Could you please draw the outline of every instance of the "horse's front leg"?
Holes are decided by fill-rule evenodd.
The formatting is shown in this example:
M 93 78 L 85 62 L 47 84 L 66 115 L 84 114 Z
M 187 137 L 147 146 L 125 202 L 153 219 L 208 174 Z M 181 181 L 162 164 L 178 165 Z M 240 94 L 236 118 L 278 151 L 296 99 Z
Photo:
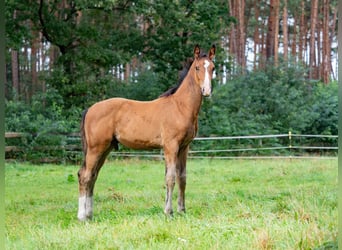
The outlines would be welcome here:
M 176 167 L 177 173 L 177 180 L 176 178 L 179 187 L 178 204 L 178 212 L 185 212 L 185 198 L 186 178 L 186 163 L 189 147 L 188 145 L 185 149 L 181 150 L 180 150 L 177 163 L 177 169 Z
M 166 193 L 165 207 L 164 211 L 166 215 L 171 215 L 173 214 L 172 203 L 172 196 L 175 184 L 176 172 L 177 153 L 175 152 L 178 150 L 173 150 L 168 148 L 164 148 L 165 162 L 165 173 Z

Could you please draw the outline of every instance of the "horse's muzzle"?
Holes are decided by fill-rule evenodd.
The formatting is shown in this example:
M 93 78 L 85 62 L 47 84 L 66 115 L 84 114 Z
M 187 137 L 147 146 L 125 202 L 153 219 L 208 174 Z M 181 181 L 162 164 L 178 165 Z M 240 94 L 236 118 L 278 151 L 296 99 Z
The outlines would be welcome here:
M 201 90 L 202 94 L 204 97 L 208 97 L 211 96 L 212 90 L 211 92 L 211 88 L 202 88 Z

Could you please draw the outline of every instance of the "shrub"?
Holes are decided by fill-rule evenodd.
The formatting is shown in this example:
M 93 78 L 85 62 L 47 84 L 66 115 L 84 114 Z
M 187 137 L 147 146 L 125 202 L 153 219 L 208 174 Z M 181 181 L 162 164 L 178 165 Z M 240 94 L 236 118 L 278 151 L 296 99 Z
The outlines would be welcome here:
M 20 146 L 23 150 L 22 157 L 28 160 L 39 161 L 48 161 L 52 160 L 57 161 L 61 161 L 65 159 L 66 152 L 64 148 L 67 142 L 67 133 L 78 131 L 80 113 L 77 108 L 70 108 L 75 111 L 74 117 L 64 116 L 63 101 L 56 91 L 49 89 L 47 93 L 35 95 L 32 99 L 31 106 L 21 101 L 6 101 L 5 114 L 5 130 L 8 131 L 21 132 L 25 134 L 25 140 L 17 141 L 15 146 Z
M 296 65 L 282 65 L 278 67 L 270 66 L 265 70 L 250 72 L 245 75 L 236 77 L 226 84 L 217 86 L 214 90 L 213 96 L 210 100 L 205 99 L 200 115 L 199 121 L 200 125 L 199 136 L 221 136 L 275 134 L 285 134 L 289 132 L 300 134 L 337 134 L 337 121 L 338 117 L 337 104 L 337 85 L 334 81 L 326 86 L 320 83 L 310 82 L 305 79 L 305 71 Z M 236 146 L 236 142 L 230 142 L 226 141 L 222 146 L 231 148 Z M 207 148 L 213 147 L 214 142 L 206 143 Z M 259 143 L 255 142 L 245 141 L 245 147 L 252 143 Z M 273 145 L 279 142 L 274 140 Z

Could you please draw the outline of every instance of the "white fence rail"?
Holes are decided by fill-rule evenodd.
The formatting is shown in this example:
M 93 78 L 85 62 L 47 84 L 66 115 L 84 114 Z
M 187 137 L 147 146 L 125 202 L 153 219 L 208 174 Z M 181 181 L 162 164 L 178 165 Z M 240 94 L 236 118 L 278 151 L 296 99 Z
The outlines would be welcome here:
M 189 153 L 189 158 L 200 158 L 233 159 L 247 159 L 260 158 L 264 159 L 273 158 L 311 158 L 328 159 L 337 157 L 338 145 L 338 135 L 321 135 L 293 134 L 290 132 L 286 134 L 262 135 L 236 136 L 204 137 L 198 137 L 191 143 Z M 113 151 L 111 154 L 112 157 L 120 157 L 163 158 L 163 153 L 161 150 L 145 151 L 137 151 L 123 148 L 118 151 Z M 53 146 L 54 148 L 66 150 L 68 155 L 77 156 L 81 160 L 81 148 L 80 135 L 76 133 L 66 135 L 68 143 L 62 146 Z M 23 151 L 23 145 L 19 146 L 9 144 L 14 137 L 24 142 L 26 134 L 19 133 L 7 132 L 4 137 L 9 140 L 6 144 L 6 153 L 14 153 Z M 51 146 L 39 147 L 35 148 L 35 151 L 51 149 Z
M 337 135 L 319 135 L 293 134 L 290 132 L 287 134 L 263 135 L 237 136 L 205 137 L 196 137 L 190 147 L 188 158 L 242 159 L 254 159 L 258 158 L 262 159 L 281 158 L 312 158 L 327 159 L 336 158 L 338 149 L 337 143 L 338 137 Z M 246 140 L 255 141 L 246 147 L 246 143 L 241 143 L 244 147 L 234 147 L 230 145 L 218 148 L 202 149 L 196 149 L 196 142 L 211 141 L 238 141 Z M 161 150 L 147 151 L 128 151 L 115 151 L 110 154 L 114 157 L 136 157 L 159 158 L 163 158 L 163 153 Z M 263 145 L 267 139 L 277 140 L 276 144 L 264 146 Z M 307 144 L 310 139 L 315 138 L 315 144 L 313 145 Z M 324 140 L 330 139 L 329 145 L 324 145 Z M 317 139 L 321 139 L 320 145 L 318 145 Z M 279 145 L 279 138 L 281 141 L 282 145 Z M 306 141 L 304 145 L 300 144 L 304 141 Z

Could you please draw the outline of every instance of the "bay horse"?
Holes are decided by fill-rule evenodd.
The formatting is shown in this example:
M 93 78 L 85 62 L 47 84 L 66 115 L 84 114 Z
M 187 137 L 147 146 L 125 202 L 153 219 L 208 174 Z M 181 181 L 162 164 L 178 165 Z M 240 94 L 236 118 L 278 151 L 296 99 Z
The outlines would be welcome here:
M 151 101 L 138 101 L 121 98 L 112 98 L 95 103 L 84 113 L 81 123 L 81 131 L 84 159 L 83 164 L 78 172 L 79 190 L 79 196 L 78 219 L 82 221 L 92 218 L 93 210 L 93 190 L 100 169 L 110 151 L 118 148 L 119 143 L 133 149 L 151 149 L 160 148 L 164 150 L 165 166 L 166 199 L 164 212 L 168 215 L 173 214 L 172 203 L 172 194 L 176 181 L 179 187 L 178 206 L 178 212 L 185 212 L 186 163 L 189 145 L 196 135 L 198 128 L 198 115 L 202 101 L 202 96 L 211 96 L 211 83 L 214 67 L 213 59 L 215 55 L 215 45 L 213 45 L 207 54 L 201 54 L 200 48 L 197 44 L 194 49 L 194 59 L 187 73 L 179 86 L 172 90 Z

